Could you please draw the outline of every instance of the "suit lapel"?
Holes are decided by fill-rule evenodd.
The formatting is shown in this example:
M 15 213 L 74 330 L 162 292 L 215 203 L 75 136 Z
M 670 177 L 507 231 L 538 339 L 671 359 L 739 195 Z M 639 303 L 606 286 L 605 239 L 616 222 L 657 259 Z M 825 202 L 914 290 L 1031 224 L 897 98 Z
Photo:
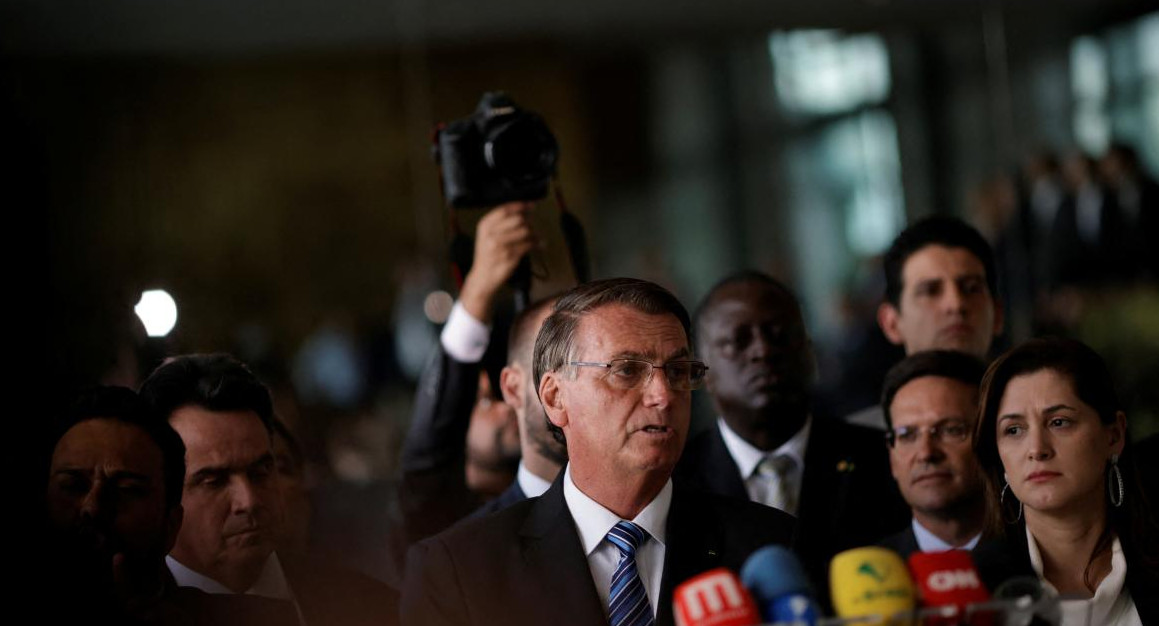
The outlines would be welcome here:
M 545 591 L 536 595 L 536 606 L 527 614 L 538 617 L 542 624 L 559 623 L 562 616 L 564 623 L 587 624 L 606 623 L 607 617 L 594 584 L 588 562 L 563 494 L 564 473 L 560 472 L 550 489 L 535 501 L 520 531 L 520 537 L 524 571 L 520 573 L 529 583 L 541 588 Z
M 727 448 L 720 432 L 719 426 L 714 425 L 709 435 L 710 442 L 705 451 L 706 461 L 702 466 L 707 470 L 704 475 L 700 477 L 710 492 L 741 499 L 748 500 L 749 496 L 739 469 Z
M 721 566 L 723 550 L 723 530 L 705 512 L 690 503 L 686 491 L 675 488 L 666 528 L 667 536 L 665 556 L 656 622 L 658 626 L 670 625 L 674 622 L 672 602 L 674 587 L 707 570 Z

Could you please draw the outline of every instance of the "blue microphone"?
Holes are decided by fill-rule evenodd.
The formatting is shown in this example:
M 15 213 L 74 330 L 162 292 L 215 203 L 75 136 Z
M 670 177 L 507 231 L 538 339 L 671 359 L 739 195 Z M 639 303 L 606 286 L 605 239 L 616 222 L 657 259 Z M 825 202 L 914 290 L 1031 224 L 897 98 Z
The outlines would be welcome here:
M 808 579 L 798 559 L 788 550 L 782 546 L 770 545 L 755 551 L 747 560 L 741 570 L 741 582 L 749 589 L 761 613 L 762 620 L 769 623 L 804 624 L 811 626 L 820 618 L 821 612 L 813 598 Z

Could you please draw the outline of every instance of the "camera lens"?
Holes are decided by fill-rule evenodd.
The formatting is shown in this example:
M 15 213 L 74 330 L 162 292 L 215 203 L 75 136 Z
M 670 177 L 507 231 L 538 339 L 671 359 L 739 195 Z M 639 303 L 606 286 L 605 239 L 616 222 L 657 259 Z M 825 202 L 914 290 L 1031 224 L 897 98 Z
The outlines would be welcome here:
M 517 183 L 530 182 L 549 178 L 554 171 L 558 150 L 555 139 L 548 128 L 540 121 L 529 115 L 522 115 L 495 129 L 484 145 L 484 155 L 488 166 L 502 178 Z

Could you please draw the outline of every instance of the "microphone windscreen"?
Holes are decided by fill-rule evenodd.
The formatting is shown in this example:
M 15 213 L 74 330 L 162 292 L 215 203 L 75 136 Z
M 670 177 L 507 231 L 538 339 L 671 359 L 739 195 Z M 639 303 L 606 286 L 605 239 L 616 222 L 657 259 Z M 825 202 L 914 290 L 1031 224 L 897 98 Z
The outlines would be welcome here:
M 794 554 L 782 546 L 770 545 L 759 549 L 749 556 L 741 570 L 741 580 L 745 587 L 752 591 L 757 598 L 762 600 L 771 599 L 790 594 L 812 595 L 806 574 L 800 562 Z
M 727 568 L 717 568 L 695 576 L 675 588 L 673 595 L 674 616 L 677 626 L 753 626 L 761 623 L 760 615 L 752 598 L 742 585 L 740 579 Z
M 866 620 L 871 624 L 892 624 L 909 621 L 909 615 L 915 607 L 914 586 L 906 567 L 898 554 L 885 548 L 875 547 L 863 547 L 845 551 L 834 556 L 830 564 L 831 599 L 838 616 L 844 618 L 877 618 Z

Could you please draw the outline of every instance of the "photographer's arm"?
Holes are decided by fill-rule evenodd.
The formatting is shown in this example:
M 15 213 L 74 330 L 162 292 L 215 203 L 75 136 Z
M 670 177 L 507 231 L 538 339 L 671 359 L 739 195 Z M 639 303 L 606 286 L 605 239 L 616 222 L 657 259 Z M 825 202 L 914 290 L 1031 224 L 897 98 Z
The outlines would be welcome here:
M 442 530 L 469 513 L 480 504 L 479 499 L 467 489 L 464 472 L 467 432 L 477 393 L 479 364 L 489 342 L 488 327 L 496 297 L 522 257 L 536 242 L 528 220 L 531 203 L 502 204 L 488 212 L 478 223 L 473 264 L 464 282 L 459 300 L 440 338 L 440 346 L 420 378 L 416 394 L 414 412 L 402 452 L 401 466 L 403 475 L 402 505 L 406 521 L 408 540 L 413 541 Z

